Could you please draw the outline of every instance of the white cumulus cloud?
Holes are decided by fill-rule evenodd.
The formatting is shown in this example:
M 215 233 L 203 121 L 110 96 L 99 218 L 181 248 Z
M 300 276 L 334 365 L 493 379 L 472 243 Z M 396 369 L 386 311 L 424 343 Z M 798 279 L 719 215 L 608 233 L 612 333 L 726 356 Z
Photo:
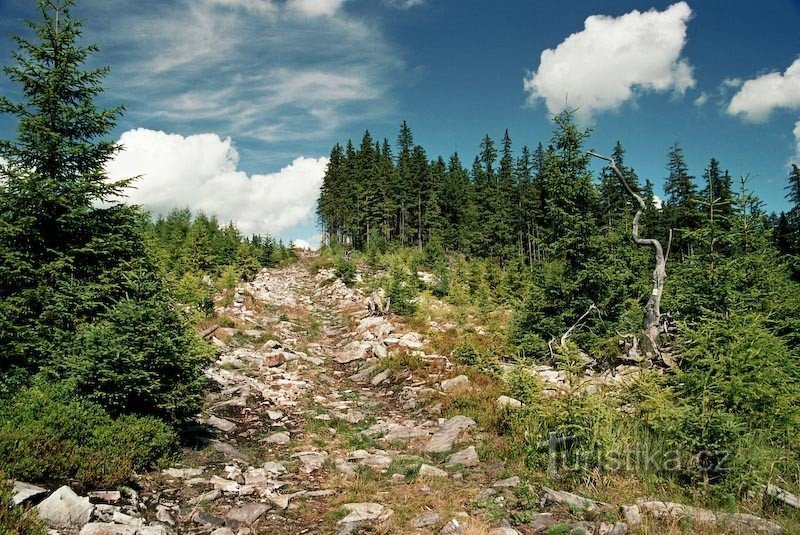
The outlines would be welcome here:
M 119 139 L 124 148 L 107 166 L 109 177 L 114 180 L 134 176 L 141 176 L 127 193 L 127 202 L 138 204 L 155 213 L 163 214 L 176 207 L 185 207 L 217 216 L 221 222 L 233 221 L 244 234 L 256 233 L 277 235 L 299 224 L 307 223 L 310 219 L 328 161 L 326 157 L 318 158 L 298 157 L 289 165 L 274 173 L 249 175 L 238 169 L 239 156 L 230 138 L 224 139 L 211 133 L 186 136 L 145 129 L 126 131 Z
M 773 72 L 745 81 L 731 100 L 727 109 L 728 113 L 732 115 L 739 115 L 750 121 L 757 122 L 766 120 L 773 111 L 780 108 L 787 109 L 800 109 L 800 57 L 788 67 L 784 73 Z
M 639 92 L 648 91 L 662 92 L 671 91 L 681 94 L 695 85 L 692 66 L 681 55 L 687 40 L 687 23 L 693 13 L 686 2 L 679 2 L 662 11 L 652 10 L 644 12 L 636 10 L 618 17 L 592 15 L 585 20 L 583 31 L 572 34 L 554 49 L 547 49 L 542 52 L 538 70 L 530 74 L 524 81 L 525 90 L 529 92 L 529 102 L 533 104 L 543 98 L 550 113 L 562 110 L 567 99 L 569 107 L 578 109 L 578 114 L 587 119 L 595 112 L 616 109 Z

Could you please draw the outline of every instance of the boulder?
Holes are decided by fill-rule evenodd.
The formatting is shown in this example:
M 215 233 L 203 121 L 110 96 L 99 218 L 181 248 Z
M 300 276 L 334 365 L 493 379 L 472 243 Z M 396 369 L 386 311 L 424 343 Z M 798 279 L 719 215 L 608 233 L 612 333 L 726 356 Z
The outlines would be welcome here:
M 80 528 L 89 522 L 95 507 L 90 501 L 88 497 L 79 497 L 69 486 L 62 486 L 37 506 L 39 516 L 49 526 L 56 529 L 71 529 Z
M 421 529 L 428 528 L 440 523 L 442 519 L 441 514 L 437 513 L 428 513 L 417 516 L 413 519 L 410 524 L 412 528 Z
M 469 384 L 469 378 L 465 375 L 460 375 L 455 377 L 445 380 L 441 382 L 441 387 L 444 392 L 449 392 L 463 388 L 467 387 Z
M 269 508 L 268 506 L 262 503 L 252 502 L 239 507 L 235 507 L 229 510 L 226 516 L 226 525 L 232 527 L 237 527 L 242 525 L 249 526 L 258 520 Z
M 419 468 L 419 477 L 425 478 L 429 478 L 433 477 L 438 478 L 444 478 L 448 477 L 448 473 L 442 469 L 426 464 L 422 464 Z
M 138 531 L 137 528 L 138 527 L 111 523 L 105 523 L 94 522 L 85 524 L 78 534 L 81 535 L 137 535 Z
M 236 424 L 228 420 L 216 416 L 212 416 L 208 418 L 207 424 L 223 432 L 228 433 L 236 429 Z
M 563 491 L 557 491 L 546 487 L 542 487 L 542 491 L 540 495 L 542 505 L 555 504 L 560 504 L 567 505 L 571 508 L 579 511 L 594 512 L 607 511 L 613 508 L 608 504 L 593 500 L 571 493 Z
M 350 513 L 343 518 L 337 523 L 342 524 L 357 523 L 366 521 L 383 520 L 387 519 L 394 512 L 390 509 L 386 509 L 382 504 L 370 502 L 364 502 L 360 503 L 348 503 L 341 506 Z
M 523 406 L 523 403 L 516 399 L 505 395 L 501 395 L 497 400 L 497 405 L 500 407 L 507 407 L 518 408 Z
M 462 415 L 457 415 L 442 423 L 428 442 L 425 448 L 425 452 L 446 452 L 450 451 L 461 432 L 476 425 L 472 419 Z
M 37 497 L 42 496 L 48 492 L 48 490 L 42 487 L 19 481 L 15 481 L 13 485 L 12 494 L 12 504 L 19 505 L 27 501 Z
M 460 465 L 466 467 L 470 467 L 477 466 L 480 462 L 478 455 L 474 446 L 469 446 L 469 447 L 453 454 L 448 459 L 446 466 L 455 466 Z

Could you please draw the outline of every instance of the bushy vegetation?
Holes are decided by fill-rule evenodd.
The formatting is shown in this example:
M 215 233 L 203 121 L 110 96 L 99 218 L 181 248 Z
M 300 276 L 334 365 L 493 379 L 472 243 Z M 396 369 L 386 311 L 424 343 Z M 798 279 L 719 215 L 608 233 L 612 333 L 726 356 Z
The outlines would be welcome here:
M 151 468 L 162 458 L 175 450 L 177 433 L 167 423 L 152 417 L 127 415 L 114 419 L 98 404 L 74 396 L 73 390 L 64 384 L 54 385 L 40 381 L 22 390 L 0 406 L 0 468 L 7 476 L 26 481 L 75 480 L 86 486 L 111 488 L 129 482 L 133 472 Z
M 711 158 L 700 184 L 692 176 L 678 144 L 668 150 L 663 205 L 656 207 L 652 184 L 626 165 L 624 148 L 618 142 L 611 154 L 634 191 L 646 199 L 641 234 L 658 238 L 670 250 L 662 305 L 667 332 L 660 349 L 677 365 L 643 372 L 633 384 L 610 393 L 578 393 L 541 398 L 542 385 L 527 367 L 546 363 L 577 377 L 583 373 L 585 354 L 598 372 L 624 363 L 630 336 L 642 330 L 642 308 L 652 289 L 652 253 L 631 241 L 632 200 L 607 167 L 594 177 L 586 151 L 590 132 L 579 127 L 567 111 L 555 117 L 555 130 L 549 143 L 514 155 L 508 132 L 499 151 L 487 135 L 470 172 L 463 168 L 457 155 L 431 161 L 403 123 L 395 157 L 388 142 L 374 144 L 368 131 L 359 148 L 334 146 L 317 213 L 329 241 L 363 251 L 367 262 L 384 275 L 378 282 L 392 296 L 393 309 L 418 321 L 431 313 L 430 295 L 440 298 L 438 318 L 453 318 L 470 340 L 454 343 L 455 334 L 430 333 L 435 345 L 446 348 L 453 361 L 496 377 L 498 357 L 519 366 L 504 379 L 504 390 L 527 405 L 497 414 L 492 401 L 472 392 L 457 396 L 450 406 L 484 418 L 512 443 L 507 452 L 534 470 L 551 469 L 550 438 L 563 437 L 556 452 L 564 462 L 557 468 L 577 482 L 620 470 L 620 453 L 635 451 L 652 456 L 634 461 L 630 472 L 643 478 L 709 490 L 709 496 L 746 498 L 769 481 L 797 491 L 800 460 L 798 400 L 800 393 L 799 295 L 796 271 L 800 178 L 797 166 L 791 168 L 787 197 L 794 207 L 782 215 L 768 215 L 745 179 L 736 183 L 718 160 Z M 562 349 L 559 339 L 592 304 L 599 313 L 587 315 Z M 485 337 L 469 334 L 474 317 L 491 328 Z M 434 282 L 424 285 L 416 277 L 418 269 L 433 274 Z M 414 297 L 415 307 L 394 306 L 404 298 L 401 289 Z
M 23 506 L 15 506 L 12 502 L 12 482 L 7 480 L 5 476 L 0 471 L 0 533 L 9 534 L 46 535 L 48 531 L 45 525 L 40 521 L 36 512 L 29 507 Z
M 126 206 L 119 201 L 130 181 L 110 182 L 104 168 L 120 147 L 107 139 L 123 109 L 96 107 L 95 100 L 103 89 L 101 83 L 108 70 L 85 68 L 96 47 L 80 45 L 81 22 L 71 16 L 72 0 L 38 3 L 41 20 L 29 23 L 33 38 L 17 38 L 16 64 L 4 72 L 21 87 L 21 103 L 0 96 L 0 112 L 17 117 L 17 139 L 0 141 L 0 412 L 0 468 L 10 477 L 39 481 L 75 479 L 87 486 L 119 484 L 130 480 L 134 471 L 148 468 L 177 445 L 176 427 L 198 411 L 204 382 L 202 372 L 210 352 L 177 307 L 162 277 L 158 250 L 148 244 L 148 216 L 135 207 Z
M 193 216 L 189 209 L 172 209 L 167 215 L 144 222 L 144 233 L 148 246 L 157 260 L 163 276 L 176 299 L 200 318 L 213 316 L 213 297 L 215 292 L 230 289 L 241 282 L 253 280 L 262 268 L 275 266 L 294 259 L 294 251 L 269 236 L 254 235 L 247 238 L 231 223 L 223 226 L 215 217 L 200 213 Z

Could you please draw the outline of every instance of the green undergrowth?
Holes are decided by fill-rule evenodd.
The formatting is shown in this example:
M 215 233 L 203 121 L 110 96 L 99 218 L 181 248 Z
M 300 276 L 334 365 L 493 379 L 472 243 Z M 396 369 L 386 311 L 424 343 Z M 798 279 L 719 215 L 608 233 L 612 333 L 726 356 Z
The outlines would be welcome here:
M 156 418 L 128 415 L 113 419 L 101 406 L 78 397 L 67 387 L 40 383 L 22 390 L 10 399 L 0 404 L 0 469 L 10 478 L 31 482 L 71 481 L 85 488 L 110 488 L 131 483 L 136 472 L 156 467 L 164 459 L 176 451 L 179 438 L 171 426 Z

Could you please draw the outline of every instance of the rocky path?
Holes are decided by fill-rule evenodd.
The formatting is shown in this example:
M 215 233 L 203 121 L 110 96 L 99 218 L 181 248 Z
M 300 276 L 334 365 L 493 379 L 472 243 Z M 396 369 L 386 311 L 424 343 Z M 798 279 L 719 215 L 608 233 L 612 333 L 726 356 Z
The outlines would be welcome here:
M 407 332 L 397 318 L 367 316 L 366 296 L 341 284 L 329 269 L 313 274 L 310 261 L 266 272 L 238 291 L 232 305 L 218 310 L 222 316 L 233 318 L 235 327 L 217 329 L 213 339 L 222 352 L 207 373 L 214 385 L 201 421 L 215 432 L 208 447 L 189 453 L 187 466 L 176 466 L 145 478 L 141 498 L 152 505 L 157 520 L 180 532 L 227 534 L 410 533 L 461 533 L 480 522 L 469 517 L 469 504 L 484 487 L 491 488 L 494 467 L 482 465 L 475 447 L 475 422 L 463 415 L 440 419 L 441 405 L 429 401 L 439 394 L 427 378 L 415 378 L 388 356 L 400 354 L 424 359 L 426 342 L 416 333 Z M 456 388 L 460 380 L 439 385 L 438 390 Z M 500 525 L 495 533 L 514 533 Z M 481 522 L 483 533 L 491 531 Z
M 228 305 L 216 309 L 224 323 L 210 334 L 220 353 L 206 373 L 211 386 L 205 407 L 179 465 L 141 476 L 138 490 L 99 492 L 82 498 L 63 487 L 39 504 L 40 514 L 61 533 L 88 535 L 169 535 L 173 533 L 211 533 L 215 535 L 405 533 L 452 535 L 503 535 L 546 533 L 624 534 L 642 524 L 642 512 L 666 521 L 694 515 L 713 527 L 721 523 L 742 525 L 752 532 L 780 533 L 779 526 L 748 515 L 717 516 L 712 512 L 654 500 L 619 509 L 569 493 L 543 488 L 521 518 L 511 514 L 521 490 L 520 480 L 500 463 L 483 458 L 491 444 L 470 418 L 444 406 L 451 393 L 474 387 L 466 376 L 455 374 L 446 358 L 426 353 L 429 341 L 405 327 L 398 317 L 369 316 L 365 295 L 342 284 L 330 269 L 315 269 L 316 259 L 311 255 L 288 267 L 263 271 L 256 280 L 238 289 Z M 581 521 L 569 513 L 589 512 L 594 521 Z M 518 401 L 502 396 L 496 403 L 515 405 Z M 520 518 L 513 528 L 508 519 Z M 28 495 L 36 489 L 20 488 Z

